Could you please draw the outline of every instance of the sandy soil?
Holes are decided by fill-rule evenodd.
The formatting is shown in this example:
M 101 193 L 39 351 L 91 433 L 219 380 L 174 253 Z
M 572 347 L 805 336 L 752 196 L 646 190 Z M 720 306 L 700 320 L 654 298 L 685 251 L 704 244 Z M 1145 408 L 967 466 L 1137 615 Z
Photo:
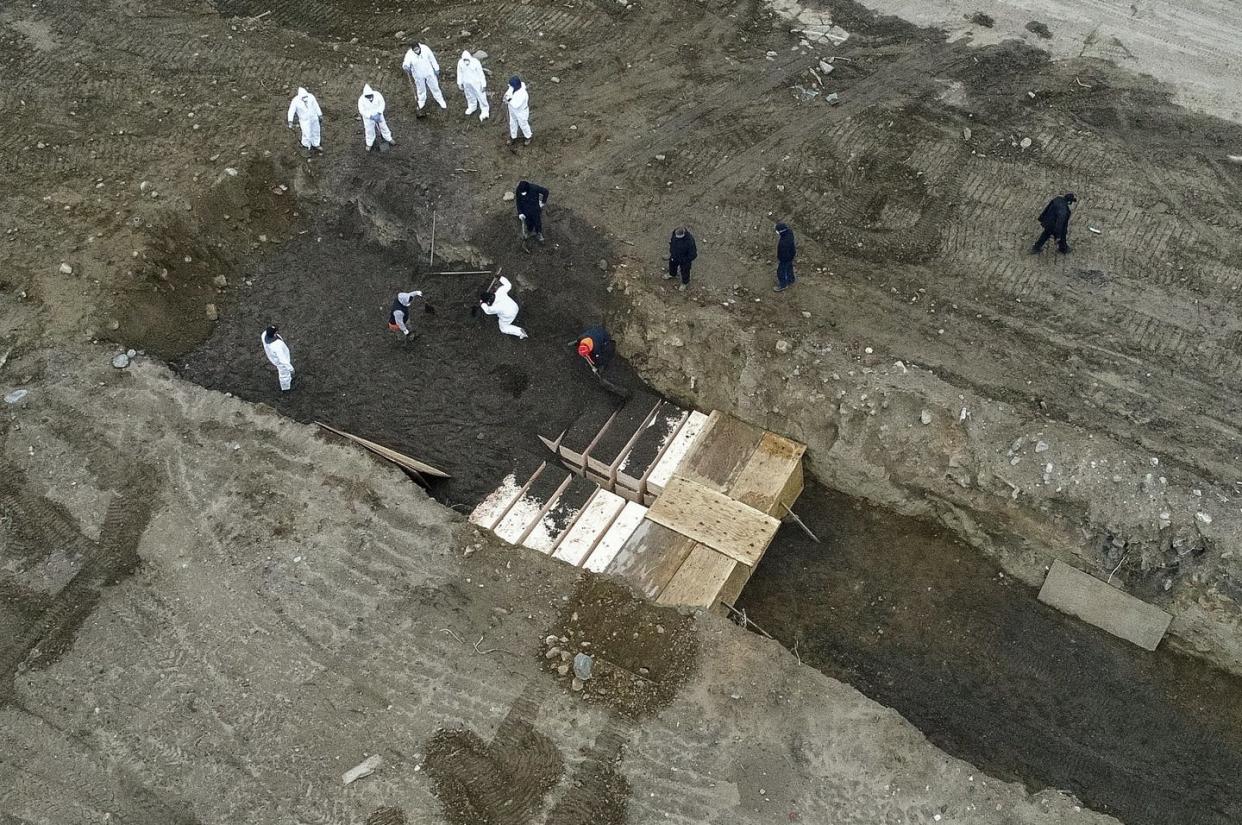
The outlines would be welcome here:
M 29 398 L 5 412 L 3 440 L 6 584 L 0 737 L 0 816 L 19 823 L 362 822 L 381 809 L 399 808 L 410 822 L 824 822 L 1113 823 L 1053 791 L 1031 795 L 941 753 L 898 715 L 798 663 L 790 652 L 711 616 L 687 617 L 640 602 L 607 584 L 576 579 L 572 569 L 485 539 L 391 468 L 266 409 L 195 387 L 143 359 L 121 372 L 89 350 L 68 350 L 58 357 L 26 356 L 16 366 L 31 376 Z M 544 663 L 548 633 L 596 654 L 601 676 L 580 695 Z M 384 760 L 373 775 L 344 787 L 341 774 L 373 754 Z M 637 705 L 615 686 L 634 681 L 653 683 Z

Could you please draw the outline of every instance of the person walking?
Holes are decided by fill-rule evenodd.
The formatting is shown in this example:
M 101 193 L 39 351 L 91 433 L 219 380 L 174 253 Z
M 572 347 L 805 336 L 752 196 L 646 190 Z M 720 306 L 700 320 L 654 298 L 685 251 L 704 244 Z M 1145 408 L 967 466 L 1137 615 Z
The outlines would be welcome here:
M 415 89 L 418 110 L 416 117 L 421 118 L 425 116 L 423 110 L 429 92 L 442 109 L 448 109 L 438 82 L 440 67 L 432 50 L 423 43 L 412 42 L 403 60 L 402 67 Z
M 519 307 L 515 300 L 510 296 L 511 284 L 507 278 L 500 276 L 498 287 L 492 291 L 486 291 L 480 294 L 480 307 L 483 313 L 497 316 L 499 329 L 502 333 L 524 339 L 529 336 L 524 329 L 513 324 L 519 312 Z
M 358 109 L 363 122 L 366 147 L 367 151 L 371 151 L 376 138 L 377 129 L 382 140 L 391 146 L 396 144 L 384 117 L 385 101 L 381 93 L 372 89 L 368 84 L 364 84 L 363 92 L 358 101 Z
M 489 106 L 486 95 L 486 76 L 480 62 L 468 51 L 463 51 L 457 66 L 457 85 L 462 91 L 465 97 L 467 105 L 465 114 L 469 116 L 478 109 L 480 122 L 488 121 L 489 115 Z
M 1067 242 L 1072 203 L 1076 203 L 1077 199 L 1074 193 L 1066 193 L 1051 199 L 1037 219 L 1044 230 L 1030 250 L 1030 254 L 1039 255 L 1046 242 L 1051 238 L 1056 238 L 1058 253 L 1065 254 L 1071 250 Z
M 797 252 L 795 239 L 792 231 L 788 225 L 782 222 L 775 225 L 775 230 L 778 234 L 777 255 L 777 285 L 773 288 L 773 292 L 781 292 L 795 284 L 794 263 Z
M 665 280 L 670 280 L 680 277 L 681 282 L 678 286 L 679 290 L 684 291 L 688 286 L 690 282 L 692 262 L 697 258 L 697 249 L 695 239 L 686 226 L 679 226 L 673 231 L 669 244 L 669 252 L 668 273 L 664 276 Z
M 532 136 L 532 132 L 529 122 L 529 96 L 526 86 L 518 76 L 514 75 L 509 80 L 509 87 L 502 98 L 508 107 L 510 136 L 507 144 L 512 144 L 516 139 L 520 130 L 524 138 L 524 145 L 529 146 Z
M 321 139 L 322 112 L 315 96 L 309 92 L 305 88 L 299 87 L 289 106 L 287 117 L 288 128 L 292 130 L 295 116 L 298 121 L 301 133 L 301 144 L 307 151 L 322 152 Z
M 413 299 L 423 295 L 422 291 L 415 290 L 408 292 L 399 292 L 391 305 L 388 321 L 388 328 L 395 332 L 401 332 L 407 340 L 411 334 L 409 326 L 411 321 L 410 306 Z
M 291 361 L 290 351 L 284 339 L 279 335 L 277 326 L 270 325 L 261 333 L 261 341 L 267 358 L 277 371 L 279 385 L 282 392 L 290 390 L 294 371 Z
M 579 356 L 586 360 L 593 372 L 597 373 L 606 368 L 615 354 L 615 341 L 603 325 L 596 325 L 585 329 L 576 341 L 576 350 Z
M 532 233 L 541 244 L 545 240 L 542 231 L 542 212 L 550 196 L 549 190 L 536 184 L 523 180 L 515 187 L 515 205 L 521 224 L 521 236 L 524 241 Z

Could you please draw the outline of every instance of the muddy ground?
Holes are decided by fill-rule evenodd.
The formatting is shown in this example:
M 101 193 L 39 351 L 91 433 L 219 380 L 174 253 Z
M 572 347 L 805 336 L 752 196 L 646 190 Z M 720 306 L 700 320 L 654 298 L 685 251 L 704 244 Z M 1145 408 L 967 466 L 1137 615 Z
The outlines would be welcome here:
M 563 348 L 584 321 L 607 316 L 641 379 L 688 405 L 722 408 L 808 442 L 810 467 L 828 484 L 906 513 L 936 518 L 1029 585 L 1059 556 L 1173 611 L 1176 645 L 1239 670 L 1236 482 L 1239 253 L 1235 201 L 1242 169 L 1221 158 L 1239 142 L 1238 127 L 1174 107 L 1171 88 L 1093 60 L 1055 62 L 1023 44 L 976 48 L 842 1 L 821 6 L 852 34 L 843 46 L 800 44 L 786 21 L 758 3 L 436 5 L 346 4 L 224 2 L 201 5 L 49 2 L 0 12 L 0 58 L 6 71 L 0 162 L 6 176 L 0 290 L 3 386 L 39 386 L 39 348 L 100 340 L 149 352 L 192 379 L 309 421 L 324 418 L 445 465 L 456 477 L 436 494 L 463 510 L 544 433 L 614 399 L 603 396 Z M 990 592 L 995 570 L 975 558 L 951 569 L 920 552 L 922 577 L 961 576 L 987 627 L 1013 627 L 1017 652 L 957 644 L 936 664 L 916 626 L 898 654 L 837 636 L 806 652 L 800 639 L 823 619 L 770 614 L 803 657 L 900 708 L 946 748 L 1037 787 L 1063 781 L 1057 762 L 1085 740 L 1028 750 L 1021 663 L 1052 657 L 1045 684 L 1075 684 L 1084 666 L 1063 650 L 1091 648 L 1152 686 L 1135 700 L 1155 720 L 1150 754 L 1125 735 L 1108 739 L 1125 776 L 1089 758 L 1079 793 L 1108 810 L 1131 812 L 1133 784 L 1157 772 L 1151 752 L 1235 765 L 1236 728 L 1209 730 L 1192 746 L 1172 722 L 1186 717 L 1164 686 L 1186 685 L 1206 703 L 1235 689 L 1197 665 L 1114 646 L 1029 603 L 1019 610 Z M 310 465 L 288 462 L 287 445 L 260 450 L 237 479 L 222 470 L 185 482 L 198 453 L 142 471 L 118 453 L 73 438 L 96 474 L 132 484 L 121 498 L 58 489 L 39 465 L 15 466 L 4 487 L 25 512 L 48 513 L 46 533 L 6 532 L 5 608 L 25 641 L 5 654 L 11 671 L 75 649 L 73 628 L 89 627 L 104 587 L 187 541 L 184 527 L 160 533 L 160 551 L 135 549 L 151 490 L 167 484 L 220 519 L 238 503 L 211 503 L 203 491 L 243 483 L 252 534 L 212 527 L 214 552 L 309 541 L 327 524 L 290 515 L 329 506 L 298 497 Z M 449 68 L 461 47 L 488 48 L 493 87 L 514 70 L 531 83 L 537 139 L 529 149 L 505 150 L 502 126 L 461 118 Z M 419 281 L 435 214 L 438 259 L 467 267 L 502 264 L 515 278 L 532 341 L 512 341 L 464 311 L 476 281 Z M 418 123 L 395 65 L 406 30 L 438 49 L 453 109 Z M 373 581 L 339 595 L 325 577 L 305 618 L 324 610 L 334 672 L 365 683 L 371 660 L 340 665 L 352 608 L 388 591 Z M 1071 188 L 1082 197 L 1069 258 L 1025 258 L 1037 212 L 1051 192 Z M 237 413 L 217 396 L 190 394 L 193 413 L 158 442 L 233 449 Z M 548 246 L 523 254 L 504 192 L 524 176 L 553 189 Z M 309 85 L 324 104 L 326 156 L 306 161 L 281 123 L 293 86 Z M 689 221 L 702 249 L 691 293 L 675 293 L 656 277 L 669 228 Z M 362 81 L 385 91 L 398 148 L 367 157 L 352 112 Z M 993 685 L 1000 740 L 959 693 L 890 689 L 896 673 L 926 681 L 956 661 L 963 691 Z M 438 308 L 410 347 L 382 326 L 392 292 L 422 287 Z M 272 320 L 288 333 L 299 372 L 295 394 L 280 399 L 258 345 L 258 330 Z M 799 287 L 773 301 L 771 221 L 789 219 L 800 238 Z M 133 619 L 134 635 L 179 622 L 182 581 L 154 580 L 144 595 L 162 606 Z M 77 418 L 113 420 L 76 400 L 39 414 L 39 423 L 70 439 Z M 1193 799 L 1210 822 L 1234 814 L 1237 802 L 1213 780 Z M 806 575 L 777 552 L 778 589 L 820 602 Z M 758 749 L 747 781 L 778 764 L 821 765 L 795 743 L 792 756 Z M 365 482 L 325 482 L 353 511 L 376 500 Z M 591 751 L 605 796 L 623 795 L 603 767 L 616 760 L 610 738 Z M 48 570 L 9 557 L 40 559 L 52 535 L 71 552 Z M 442 673 L 443 659 L 410 662 L 389 645 L 387 664 Z M 154 792 L 125 773 L 126 799 L 147 806 Z M 1182 777 L 1152 792 L 1153 806 L 1193 784 Z M 409 545 L 443 552 L 444 534 L 418 534 Z M 1128 700 L 1090 693 L 1117 720 Z M 121 404 L 138 440 L 148 412 Z M 216 814 L 210 782 L 186 793 Z M 29 593 L 61 593 L 68 619 Z M 830 519 L 835 506 L 810 499 L 812 520 Z M 121 659 L 143 651 L 133 639 L 113 641 Z M 88 728 L 117 753 L 113 726 Z M 237 660 L 209 658 L 208 669 L 242 667 Z M 175 822 L 181 808 L 141 816 Z M 51 358 L 57 380 L 74 361 Z

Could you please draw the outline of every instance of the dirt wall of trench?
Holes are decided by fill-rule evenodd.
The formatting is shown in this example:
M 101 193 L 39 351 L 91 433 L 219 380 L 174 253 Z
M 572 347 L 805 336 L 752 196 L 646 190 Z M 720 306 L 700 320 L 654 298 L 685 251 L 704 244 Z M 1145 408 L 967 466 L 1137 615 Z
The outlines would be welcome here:
M 730 299 L 715 304 L 693 299 L 673 313 L 650 279 L 623 273 L 617 285 L 625 292 L 627 310 L 616 322 L 621 352 L 656 389 L 702 409 L 718 408 L 808 443 L 808 469 L 829 486 L 908 515 L 935 519 L 993 558 L 1010 574 L 1038 587 L 1054 558 L 1120 584 L 1127 592 L 1169 611 L 1174 618 L 1166 641 L 1235 673 L 1242 672 L 1242 635 L 1237 602 L 1242 596 L 1242 567 L 1232 550 L 1241 538 L 1223 487 L 1191 467 L 1035 414 L 1012 402 L 982 397 L 915 363 L 878 354 L 863 341 L 838 340 L 832 324 L 800 309 L 796 290 L 774 299 L 735 288 Z M 775 314 L 769 305 L 773 299 L 784 304 Z

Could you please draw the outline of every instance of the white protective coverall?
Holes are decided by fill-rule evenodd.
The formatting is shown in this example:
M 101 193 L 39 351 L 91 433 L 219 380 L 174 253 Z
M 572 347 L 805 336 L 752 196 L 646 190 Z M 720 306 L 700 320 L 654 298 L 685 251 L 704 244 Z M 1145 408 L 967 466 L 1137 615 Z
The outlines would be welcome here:
M 531 139 L 532 131 L 529 122 L 529 97 L 525 83 L 521 81 L 519 86 L 516 90 L 511 87 L 505 92 L 504 101 L 508 105 L 509 116 L 510 140 L 516 139 L 520 130 L 527 142 Z
M 272 333 L 272 341 L 268 341 L 268 335 L 266 331 L 261 334 L 261 340 L 267 358 L 277 369 L 280 390 L 285 391 L 290 390 L 294 371 L 291 361 L 290 349 L 278 333 Z
M 433 52 L 427 45 L 418 43 L 420 51 L 416 53 L 413 48 L 408 49 L 401 67 L 413 80 L 415 85 L 418 110 L 422 110 L 426 102 L 428 90 L 443 110 L 447 106 L 438 82 L 440 68 Z
M 390 144 L 394 142 L 391 132 L 384 118 L 385 102 L 382 94 L 374 90 L 366 83 L 358 102 L 358 109 L 363 121 L 366 145 L 369 150 L 374 144 L 377 128 L 382 139 Z M 373 96 L 371 100 L 366 99 L 369 94 Z
M 292 128 L 295 115 L 300 125 L 302 146 L 308 149 L 319 149 L 321 140 L 320 122 L 322 117 L 322 112 L 315 96 L 305 89 L 300 86 L 290 104 L 287 117 L 289 127 Z
M 512 285 L 508 279 L 502 276 L 499 280 L 499 286 L 494 293 L 494 298 L 491 304 L 484 303 L 480 304 L 482 310 L 485 314 L 497 316 L 499 328 L 502 333 L 525 339 L 528 335 L 525 330 L 513 323 L 519 312 L 519 306 L 509 294 Z
M 457 66 L 457 86 L 463 91 L 467 104 L 466 115 L 473 114 L 477 108 L 480 112 L 480 121 L 486 121 L 489 117 L 489 106 L 486 96 L 486 76 L 480 62 L 467 51 L 463 51 Z

